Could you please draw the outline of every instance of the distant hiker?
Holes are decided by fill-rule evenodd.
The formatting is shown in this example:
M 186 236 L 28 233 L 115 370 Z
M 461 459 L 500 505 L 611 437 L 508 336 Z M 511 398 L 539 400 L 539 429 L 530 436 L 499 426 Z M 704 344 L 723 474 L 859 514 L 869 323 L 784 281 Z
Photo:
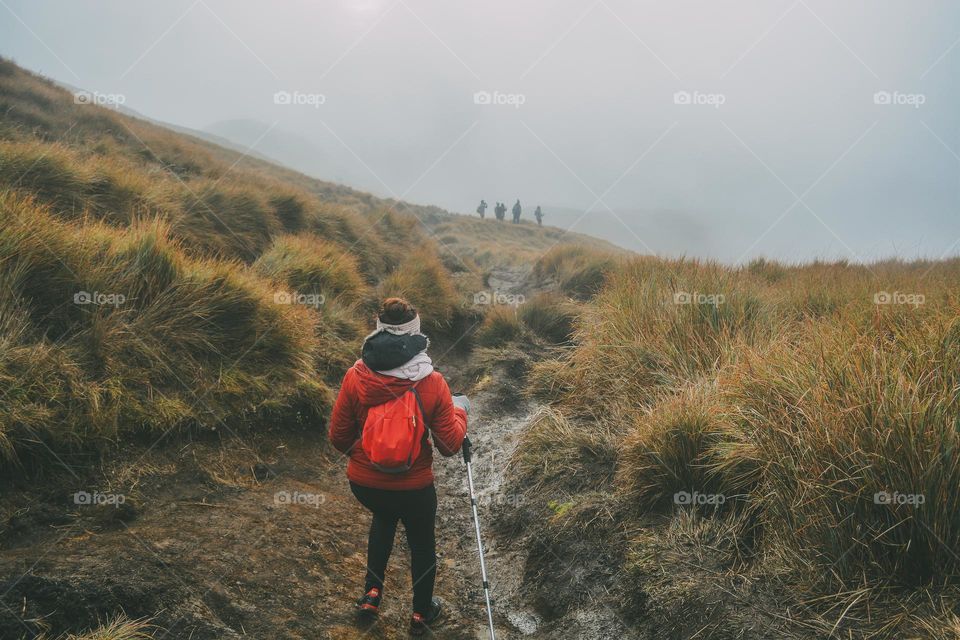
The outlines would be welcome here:
M 479 215 L 481 219 L 484 219 L 486 210 L 488 206 L 485 200 L 481 199 L 480 204 L 476 210 Z
M 433 446 L 445 457 L 457 454 L 466 435 L 469 401 L 462 395 L 452 397 L 445 378 L 435 370 L 426 351 L 430 342 L 420 329 L 420 318 L 415 308 L 403 299 L 390 297 L 382 302 L 376 322 L 376 330 L 364 339 L 361 358 L 346 372 L 330 418 L 329 438 L 336 449 L 349 456 L 347 474 L 353 494 L 373 515 L 369 532 L 365 592 L 356 605 L 359 615 L 371 620 L 378 615 L 384 587 L 384 578 L 398 523 L 402 521 L 411 553 L 413 596 L 412 634 L 421 635 L 441 614 L 442 602 L 433 596 L 436 573 L 435 525 L 437 498 L 432 470 Z
M 542 211 L 540 206 L 538 205 L 535 210 L 534 215 L 536 219 L 538 226 L 542 226 L 542 220 L 544 215 Z
M 517 224 L 520 220 L 522 208 L 519 199 L 518 199 L 512 209 L 513 219 L 513 223 Z
M 497 202 L 495 209 L 495 216 L 498 221 L 503 221 L 505 217 L 506 207 L 504 203 Z

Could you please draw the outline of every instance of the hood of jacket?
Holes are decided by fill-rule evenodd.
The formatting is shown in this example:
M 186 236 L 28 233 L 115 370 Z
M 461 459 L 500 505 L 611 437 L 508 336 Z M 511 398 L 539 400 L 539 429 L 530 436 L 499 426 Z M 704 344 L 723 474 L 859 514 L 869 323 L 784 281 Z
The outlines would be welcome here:
M 418 354 L 426 350 L 430 342 L 424 334 L 396 334 L 380 330 L 371 334 L 365 339 L 362 347 L 361 358 L 364 364 L 373 371 L 386 371 L 396 369 L 409 362 Z
M 414 381 L 380 374 L 372 370 L 361 360 L 354 364 L 354 368 L 357 380 L 357 396 L 360 403 L 367 407 L 376 406 L 400 397 L 418 383 Z

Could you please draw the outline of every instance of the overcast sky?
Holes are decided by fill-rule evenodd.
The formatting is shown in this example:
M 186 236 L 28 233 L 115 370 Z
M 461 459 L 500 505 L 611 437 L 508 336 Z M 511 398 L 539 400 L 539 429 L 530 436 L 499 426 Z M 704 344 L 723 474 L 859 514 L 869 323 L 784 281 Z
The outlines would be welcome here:
M 596 232 L 639 251 L 716 257 L 730 262 L 761 255 L 790 260 L 824 257 L 933 256 L 960 253 L 960 4 L 944 1 L 771 0 L 718 2 L 490 0 L 469 3 L 446 0 L 163 0 L 1 0 L 0 54 L 54 79 L 104 94 L 122 95 L 127 106 L 158 120 L 222 133 L 316 175 L 385 195 L 471 213 L 480 198 L 544 206 L 552 223 L 577 229 Z

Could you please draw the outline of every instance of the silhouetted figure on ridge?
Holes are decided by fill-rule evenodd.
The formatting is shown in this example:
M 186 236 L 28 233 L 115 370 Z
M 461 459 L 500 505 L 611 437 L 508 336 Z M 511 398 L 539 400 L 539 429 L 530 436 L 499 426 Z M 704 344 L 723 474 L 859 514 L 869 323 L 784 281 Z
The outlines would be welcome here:
M 542 220 L 544 215 L 542 211 L 540 206 L 538 205 L 535 210 L 534 215 L 536 219 L 538 226 L 542 226 Z
M 522 209 L 519 198 L 514 205 L 512 209 L 513 217 L 513 223 L 518 224 L 520 220 Z
M 482 220 L 485 218 L 485 212 L 488 206 L 485 200 L 481 199 L 480 203 L 476 210 Z

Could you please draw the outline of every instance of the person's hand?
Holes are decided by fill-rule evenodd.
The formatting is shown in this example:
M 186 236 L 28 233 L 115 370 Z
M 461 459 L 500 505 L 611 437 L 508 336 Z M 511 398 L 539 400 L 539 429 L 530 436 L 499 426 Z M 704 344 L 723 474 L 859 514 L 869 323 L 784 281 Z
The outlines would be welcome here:
M 461 394 L 457 394 L 452 396 L 453 405 L 462 409 L 469 415 L 471 406 L 470 400 L 466 396 Z

